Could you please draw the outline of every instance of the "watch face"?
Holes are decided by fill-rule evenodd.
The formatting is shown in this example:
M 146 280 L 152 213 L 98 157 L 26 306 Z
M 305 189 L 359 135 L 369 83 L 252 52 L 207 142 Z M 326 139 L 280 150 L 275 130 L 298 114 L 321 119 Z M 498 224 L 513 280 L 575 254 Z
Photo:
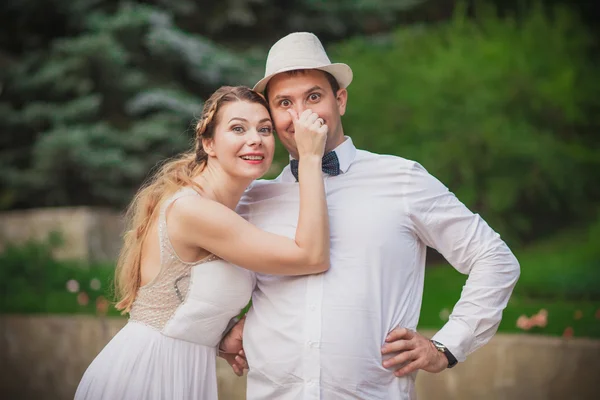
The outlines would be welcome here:
M 446 347 L 440 343 L 432 340 L 432 342 L 437 349 L 442 352 L 446 351 Z
M 451 368 L 456 365 L 458 361 L 456 359 L 452 353 L 442 344 L 436 341 L 432 340 L 431 341 L 437 349 L 439 351 L 445 354 L 448 360 L 448 368 Z

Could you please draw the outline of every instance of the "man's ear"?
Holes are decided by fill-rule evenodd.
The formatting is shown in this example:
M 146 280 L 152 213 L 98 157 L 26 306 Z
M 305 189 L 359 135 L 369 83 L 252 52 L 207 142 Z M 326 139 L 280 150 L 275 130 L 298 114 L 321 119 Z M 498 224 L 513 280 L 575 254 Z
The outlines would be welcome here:
M 348 93 L 346 89 L 342 88 L 340 89 L 339 89 L 336 95 L 336 101 L 338 106 L 338 110 L 341 117 L 345 114 L 347 101 Z
M 202 141 L 203 148 L 205 152 L 208 156 L 213 156 L 215 155 L 214 148 L 214 140 L 210 138 L 203 138 Z

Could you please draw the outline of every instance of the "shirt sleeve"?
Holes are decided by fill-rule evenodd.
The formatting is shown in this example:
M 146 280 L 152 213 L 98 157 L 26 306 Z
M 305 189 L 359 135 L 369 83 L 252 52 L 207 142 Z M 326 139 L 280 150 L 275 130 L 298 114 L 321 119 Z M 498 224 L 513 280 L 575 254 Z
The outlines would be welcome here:
M 433 338 L 446 346 L 459 361 L 464 361 L 466 356 L 489 341 L 496 331 L 501 320 L 502 314 L 520 274 L 519 263 L 508 247 L 500 237 L 479 215 L 472 212 L 463 204 L 440 182 L 426 171 L 420 164 L 414 163 L 410 173 L 406 201 L 407 210 L 416 234 L 424 243 L 440 252 L 456 270 L 469 275 L 460 297 L 451 314 L 449 320 Z

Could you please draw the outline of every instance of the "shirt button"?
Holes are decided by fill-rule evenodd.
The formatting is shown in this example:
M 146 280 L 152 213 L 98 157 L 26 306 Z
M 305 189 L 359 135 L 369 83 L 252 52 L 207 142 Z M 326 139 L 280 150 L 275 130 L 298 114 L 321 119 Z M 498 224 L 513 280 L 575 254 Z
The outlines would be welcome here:
M 309 310 L 313 311 L 316 310 L 316 305 L 312 304 L 310 305 L 309 306 Z
M 318 347 L 318 342 L 313 341 L 309 341 L 307 342 L 308 346 L 315 348 Z

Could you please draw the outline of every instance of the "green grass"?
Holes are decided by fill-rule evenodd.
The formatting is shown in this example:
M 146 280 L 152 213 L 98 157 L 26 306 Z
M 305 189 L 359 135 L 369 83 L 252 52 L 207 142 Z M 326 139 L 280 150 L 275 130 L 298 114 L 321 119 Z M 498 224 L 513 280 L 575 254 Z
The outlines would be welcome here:
M 569 232 L 515 252 L 521 266 L 521 276 L 503 316 L 499 331 L 504 332 L 525 332 L 516 327 L 516 320 L 521 315 L 531 316 L 541 309 L 548 310 L 548 325 L 544 328 L 534 328 L 527 332 L 554 335 L 562 335 L 566 327 L 573 328 L 574 336 L 600 338 L 600 321 L 595 314 L 600 308 L 600 247 L 597 243 L 597 228 L 583 231 Z M 459 298 L 466 277 L 447 265 L 431 266 L 426 272 L 424 295 L 419 327 L 427 329 L 439 329 L 444 323 L 440 315 L 441 310 L 446 309 L 450 311 Z M 576 311 L 581 311 L 582 317 L 576 318 Z
M 574 328 L 574 336 L 600 338 L 600 320 L 594 316 L 600 307 L 600 247 L 596 243 L 600 233 L 600 224 L 596 224 L 594 229 L 571 231 L 514 252 L 521 263 L 521 276 L 505 312 L 499 331 L 504 332 L 524 332 L 516 327 L 516 320 L 521 315 L 531 316 L 543 308 L 548 311 L 548 325 L 544 328 L 535 328 L 527 332 L 554 335 L 562 335 L 566 327 Z M 110 264 L 87 264 L 79 262 L 58 262 L 51 257 L 52 244 L 29 243 L 23 246 L 8 246 L 0 255 L 0 313 L 97 314 L 95 300 L 101 296 L 111 300 L 114 266 Z M 419 328 L 438 329 L 445 323 L 439 313 L 445 309 L 449 312 L 458 300 L 466 277 L 446 264 L 430 267 L 426 270 L 424 295 Z M 80 305 L 77 300 L 78 293 L 70 293 L 65 286 L 71 278 L 79 283 L 79 292 L 85 292 L 89 297 L 88 304 Z M 93 289 L 90 284 L 93 279 L 98 279 L 101 283 L 101 289 Z M 120 315 L 111 304 L 107 315 Z M 577 311 L 581 312 L 582 318 L 574 318 Z
M 98 314 L 96 302 L 105 298 L 109 303 L 107 315 L 119 315 L 112 305 L 114 265 L 110 264 L 86 263 L 75 261 L 57 261 L 52 256 L 52 249 L 56 246 L 60 245 L 60 241 L 50 238 L 46 243 L 31 242 L 18 246 L 8 245 L 0 255 L 0 313 L 17 314 L 45 313 L 60 314 Z M 77 282 L 77 290 L 70 292 L 67 288 L 67 282 L 72 280 Z M 83 297 L 87 297 L 87 301 L 81 301 Z

